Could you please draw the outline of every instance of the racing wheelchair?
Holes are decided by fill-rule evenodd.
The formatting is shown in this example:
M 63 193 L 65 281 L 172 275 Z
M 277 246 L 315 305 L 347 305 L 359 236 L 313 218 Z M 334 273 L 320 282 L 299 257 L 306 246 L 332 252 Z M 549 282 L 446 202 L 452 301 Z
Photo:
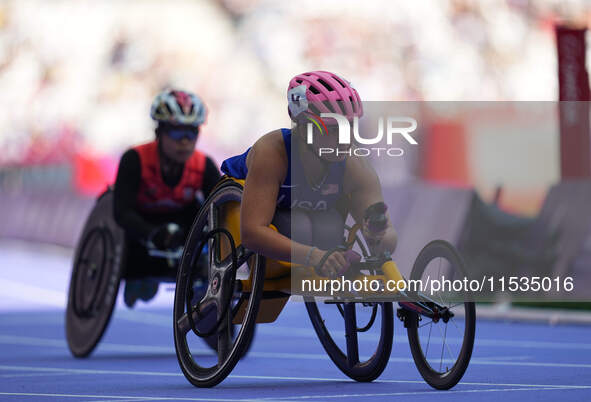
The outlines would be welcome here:
M 75 250 L 65 318 L 65 327 L 68 346 L 74 357 L 83 358 L 90 355 L 101 339 L 109 323 L 116 302 L 121 280 L 127 280 L 126 269 L 126 241 L 123 229 L 115 222 L 113 212 L 113 189 L 109 188 L 97 198 L 96 203 L 87 219 Z M 148 254 L 152 257 L 166 259 L 171 272 L 165 272 L 163 276 L 142 278 L 161 283 L 176 284 L 177 265 L 182 254 L 182 247 L 174 250 L 161 250 L 148 247 Z M 211 349 L 217 349 L 217 337 L 205 337 L 205 341 Z M 203 292 L 203 283 L 199 287 Z
M 189 382 L 198 387 L 211 387 L 217 385 L 229 375 L 250 343 L 256 324 L 274 322 L 291 296 L 291 269 L 307 270 L 310 278 L 321 279 L 315 269 L 266 258 L 247 249 L 240 244 L 240 210 L 244 181 L 225 176 L 211 193 L 195 220 L 187 238 L 177 277 L 174 304 L 174 336 L 177 358 L 182 371 Z M 470 361 L 475 335 L 475 306 L 471 299 L 445 299 L 443 294 L 426 294 L 396 289 L 381 300 L 371 301 L 359 294 L 330 297 L 304 295 L 305 306 L 315 332 L 324 349 L 334 363 L 345 375 L 359 382 L 369 382 L 379 377 L 389 361 L 393 343 L 394 301 L 400 302 L 395 316 L 403 322 L 407 331 L 410 349 L 418 371 L 427 383 L 437 389 L 450 389 L 461 379 Z M 452 245 L 442 240 L 435 240 L 426 245 L 420 252 L 412 268 L 410 279 L 416 280 L 444 274 L 448 278 L 466 277 L 466 270 L 461 257 Z M 357 246 L 364 258 L 353 262 L 348 272 L 351 277 L 375 279 L 382 282 L 404 280 L 389 255 L 371 256 L 358 235 L 359 226 L 348 227 L 341 249 L 350 250 Z M 209 269 L 208 288 L 202 297 L 196 297 L 192 290 L 196 259 L 206 247 Z M 195 340 L 207 336 L 217 336 L 217 355 L 205 355 L 195 348 Z M 360 341 L 367 333 L 370 342 Z M 231 334 L 232 325 L 236 327 L 236 335 Z M 211 324 L 202 325 L 205 320 Z

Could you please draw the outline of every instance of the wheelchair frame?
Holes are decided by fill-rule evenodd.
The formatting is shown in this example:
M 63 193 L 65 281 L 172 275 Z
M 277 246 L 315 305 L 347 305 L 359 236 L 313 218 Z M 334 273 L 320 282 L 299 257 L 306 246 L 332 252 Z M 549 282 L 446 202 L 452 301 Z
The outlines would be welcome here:
M 175 348 L 180 366 L 186 378 L 196 387 L 212 387 L 224 380 L 238 362 L 240 353 L 257 323 L 274 322 L 291 295 L 290 263 L 267 259 L 243 247 L 240 243 L 239 212 L 244 181 L 225 176 L 215 187 L 196 219 L 186 244 L 177 279 L 175 295 L 174 322 Z M 346 352 L 341 351 L 325 326 L 314 299 L 305 299 L 307 310 L 319 339 L 332 360 L 347 376 L 358 381 L 372 381 L 382 373 L 386 366 L 391 352 L 393 332 L 393 309 L 391 301 L 375 302 L 369 327 L 376 320 L 377 306 L 381 307 L 381 331 L 377 351 L 368 361 L 360 362 L 357 334 L 369 328 L 357 328 L 354 300 L 341 300 L 339 310 L 345 322 L 346 336 Z M 442 373 L 431 366 L 424 355 L 418 334 L 419 322 L 424 318 L 434 323 L 447 322 L 455 316 L 450 309 L 423 295 L 405 298 L 397 312 L 397 316 L 407 328 L 413 359 L 426 382 L 438 389 L 450 389 L 461 379 L 468 365 L 472 352 L 475 330 L 475 315 L 474 302 L 464 302 L 466 330 L 458 358 L 451 368 Z M 191 331 L 199 335 L 194 325 L 204 314 L 205 307 L 215 306 L 219 315 L 215 329 L 226 347 L 218 351 L 218 363 L 210 367 L 202 367 L 194 361 L 185 336 Z M 209 244 L 210 272 L 210 286 L 205 297 L 195 305 L 191 303 L 188 290 L 195 249 L 203 248 L 205 243 Z M 411 276 L 421 275 L 429 262 L 435 258 L 445 258 L 456 265 L 461 273 L 465 274 L 464 262 L 450 243 L 439 240 L 427 244 L 416 259 Z M 358 269 L 369 269 L 383 273 L 357 276 L 381 280 L 404 280 L 393 260 L 375 260 L 359 264 Z M 241 323 L 242 327 L 238 336 L 233 340 L 225 334 L 227 325 Z M 349 231 L 346 246 L 351 248 L 356 241 L 360 242 L 357 233 L 359 227 L 354 227 Z M 248 278 L 236 280 L 236 270 L 246 263 L 251 267 Z M 229 306 L 225 287 L 227 292 L 241 294 L 237 306 Z M 276 308 L 264 307 L 261 302 L 281 298 L 281 304 L 269 303 Z M 301 267 L 310 270 L 310 278 L 322 279 L 312 269 Z M 220 219 L 218 208 L 225 205 Z

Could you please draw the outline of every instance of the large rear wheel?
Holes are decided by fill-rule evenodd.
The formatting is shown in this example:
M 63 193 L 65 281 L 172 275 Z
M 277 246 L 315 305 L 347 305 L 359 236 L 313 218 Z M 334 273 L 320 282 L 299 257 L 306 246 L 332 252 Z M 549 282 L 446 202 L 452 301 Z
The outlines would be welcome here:
M 109 323 L 116 300 L 121 276 L 125 242 L 123 232 L 116 224 L 112 218 L 112 192 L 108 191 L 99 198 L 86 223 L 75 253 L 66 309 L 66 337 L 70 351 L 76 357 L 85 357 L 89 356 L 101 339 Z
M 220 184 L 208 198 L 195 221 L 187 239 L 177 278 L 174 306 L 174 334 L 176 353 L 181 369 L 187 380 L 197 387 L 213 387 L 226 378 L 251 344 L 254 332 L 259 305 L 263 289 L 265 265 L 264 258 L 249 251 L 235 242 L 228 222 L 235 224 L 236 212 L 242 198 L 242 185 L 229 180 Z M 192 289 L 198 274 L 195 261 L 207 245 L 208 265 L 208 285 L 204 294 L 196 296 Z M 199 348 L 201 343 L 200 338 L 205 338 L 210 346 L 215 350 L 215 354 Z

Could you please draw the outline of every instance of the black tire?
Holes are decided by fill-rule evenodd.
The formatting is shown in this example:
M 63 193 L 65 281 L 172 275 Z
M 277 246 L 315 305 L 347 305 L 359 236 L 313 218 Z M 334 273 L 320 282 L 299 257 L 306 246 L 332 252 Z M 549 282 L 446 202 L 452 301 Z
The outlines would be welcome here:
M 450 389 L 458 383 L 463 376 L 469 364 L 473 348 L 475 335 L 476 318 L 474 302 L 469 299 L 464 299 L 469 301 L 455 303 L 455 307 L 451 308 L 452 312 L 464 309 L 463 319 L 454 316 L 446 323 L 442 320 L 435 322 L 426 317 L 427 323 L 421 323 L 419 316 L 415 313 L 407 312 L 407 332 L 412 355 L 419 372 L 426 382 L 434 388 L 442 390 Z M 426 245 L 419 254 L 413 266 L 410 278 L 417 280 L 423 278 L 426 269 L 429 264 L 438 259 L 445 259 L 451 268 L 451 274 L 446 275 L 446 279 L 453 275 L 457 278 L 462 278 L 466 276 L 466 270 L 463 260 L 453 245 L 443 240 L 435 240 Z M 430 335 L 434 325 L 446 326 L 441 330 L 442 340 L 441 358 L 438 369 L 429 362 L 428 358 Z M 463 320 L 464 327 L 461 337 L 462 341 L 460 349 L 455 359 L 452 349 L 458 349 L 452 345 L 446 345 L 446 340 L 448 325 L 458 332 L 462 332 L 460 328 Z M 419 329 L 429 324 L 429 339 L 425 345 L 421 345 L 421 332 L 426 331 Z M 454 303 L 444 301 L 442 295 L 441 299 L 433 298 L 440 304 L 447 307 L 453 307 Z M 445 353 L 450 358 L 443 372 L 443 357 Z
M 123 233 L 112 218 L 112 206 L 113 200 L 111 191 L 108 191 L 99 197 L 95 206 L 87 220 L 75 252 L 67 302 L 65 325 L 68 346 L 73 356 L 80 358 L 88 357 L 99 342 L 108 326 L 116 300 L 122 273 L 124 250 L 124 238 Z
M 235 284 L 236 269 L 233 262 L 227 266 L 233 270 L 233 277 L 228 280 L 232 283 L 231 295 L 228 300 L 237 300 L 234 296 L 239 293 L 239 301 L 247 303 L 240 327 L 236 327 L 236 336 L 232 339 L 230 329 L 238 308 L 233 308 L 231 301 L 222 307 L 223 302 L 216 302 L 216 321 L 222 323 L 215 332 L 219 338 L 216 346 L 218 358 L 216 364 L 206 367 L 197 362 L 191 352 L 189 338 L 195 329 L 188 325 L 187 302 L 192 281 L 192 271 L 196 254 L 200 252 L 199 247 L 206 237 L 219 227 L 217 216 L 220 207 L 227 203 L 241 201 L 243 189 L 241 185 L 231 180 L 226 180 L 218 185 L 205 202 L 192 227 L 186 242 L 183 256 L 179 268 L 175 292 L 173 325 L 176 354 L 181 370 L 189 382 L 198 387 L 213 387 L 225 379 L 230 373 L 251 344 L 254 333 L 257 315 L 263 289 L 265 270 L 265 262 L 262 256 L 254 254 L 249 258 L 249 267 L 251 272 L 252 286 L 249 292 L 242 292 L 236 289 Z M 212 295 L 222 294 L 228 290 L 224 286 L 229 282 L 225 275 L 216 283 L 222 283 L 219 288 L 213 285 L 212 277 L 215 264 L 224 264 L 216 259 L 217 240 L 209 240 L 209 266 L 208 291 L 198 304 L 202 302 Z M 201 323 L 197 314 L 193 313 L 195 328 L 209 335 L 208 331 L 199 328 Z M 220 341 L 223 346 L 221 352 L 219 349 Z M 218 270 L 222 265 L 215 265 Z M 191 308 L 195 307 L 191 302 Z
M 359 382 L 370 382 L 379 377 L 386 367 L 390 357 L 393 343 L 393 307 L 391 302 L 376 303 L 380 310 L 381 318 L 377 323 L 381 325 L 379 341 L 374 353 L 367 361 L 359 362 L 359 346 L 357 342 L 357 335 L 358 331 L 355 311 L 357 303 L 344 303 L 343 310 L 343 316 L 344 320 L 350 319 L 353 324 L 346 328 L 347 336 L 347 351 L 345 352 L 338 346 L 327 328 L 315 301 L 306 301 L 306 308 L 319 340 L 327 353 L 336 366 L 347 376 Z M 336 305 L 333 313 L 339 314 Z M 352 326 L 356 329 L 351 330 Z

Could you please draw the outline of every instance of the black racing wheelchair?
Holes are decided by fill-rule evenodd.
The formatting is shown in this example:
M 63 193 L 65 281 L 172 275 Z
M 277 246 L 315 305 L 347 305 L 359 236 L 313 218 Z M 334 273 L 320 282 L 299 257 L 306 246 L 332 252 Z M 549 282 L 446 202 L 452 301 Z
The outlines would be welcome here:
M 87 219 L 75 250 L 65 317 L 65 327 L 68 346 L 74 357 L 83 358 L 89 356 L 98 344 L 108 325 L 115 306 L 121 281 L 126 279 L 126 241 L 123 229 L 115 222 L 113 212 L 113 190 L 109 188 L 97 198 L 96 203 Z M 162 276 L 145 278 L 160 283 L 176 284 L 178 262 L 182 254 L 182 247 L 175 250 L 147 249 L 151 257 L 167 259 L 170 272 Z M 217 338 L 210 336 L 203 339 L 211 349 L 217 349 Z
M 187 380 L 197 387 L 212 387 L 224 380 L 231 372 L 250 343 L 257 323 L 274 322 L 291 296 L 291 269 L 309 270 L 309 278 L 321 279 L 313 268 L 298 266 L 266 258 L 242 247 L 240 239 L 240 207 L 244 181 L 225 177 L 211 193 L 197 217 L 187 238 L 177 277 L 174 305 L 174 336 L 177 359 Z M 329 357 L 344 374 L 357 381 L 369 382 L 379 377 L 389 361 L 393 343 L 394 314 L 406 327 L 412 356 L 420 374 L 428 384 L 437 389 L 448 389 L 457 384 L 467 369 L 473 349 L 476 319 L 474 302 L 468 298 L 447 298 L 444 293 L 427 294 L 396 289 L 384 300 L 370 301 L 362 295 L 352 293 L 340 297 L 303 296 L 308 315 L 318 338 Z M 461 257 L 452 245 L 442 240 L 435 240 L 424 246 L 413 265 L 409 281 L 433 277 L 466 278 L 466 269 Z M 357 248 L 364 258 L 352 265 L 349 271 L 352 278 L 369 278 L 384 282 L 388 280 L 404 280 L 390 256 L 372 256 L 358 235 L 359 225 L 347 229 L 342 249 Z M 192 288 L 197 270 L 196 261 L 206 248 L 209 271 L 208 287 L 204 295 L 196 297 Z M 198 338 L 217 337 L 216 355 L 200 353 Z M 399 308 L 394 312 L 393 301 L 399 302 Z

